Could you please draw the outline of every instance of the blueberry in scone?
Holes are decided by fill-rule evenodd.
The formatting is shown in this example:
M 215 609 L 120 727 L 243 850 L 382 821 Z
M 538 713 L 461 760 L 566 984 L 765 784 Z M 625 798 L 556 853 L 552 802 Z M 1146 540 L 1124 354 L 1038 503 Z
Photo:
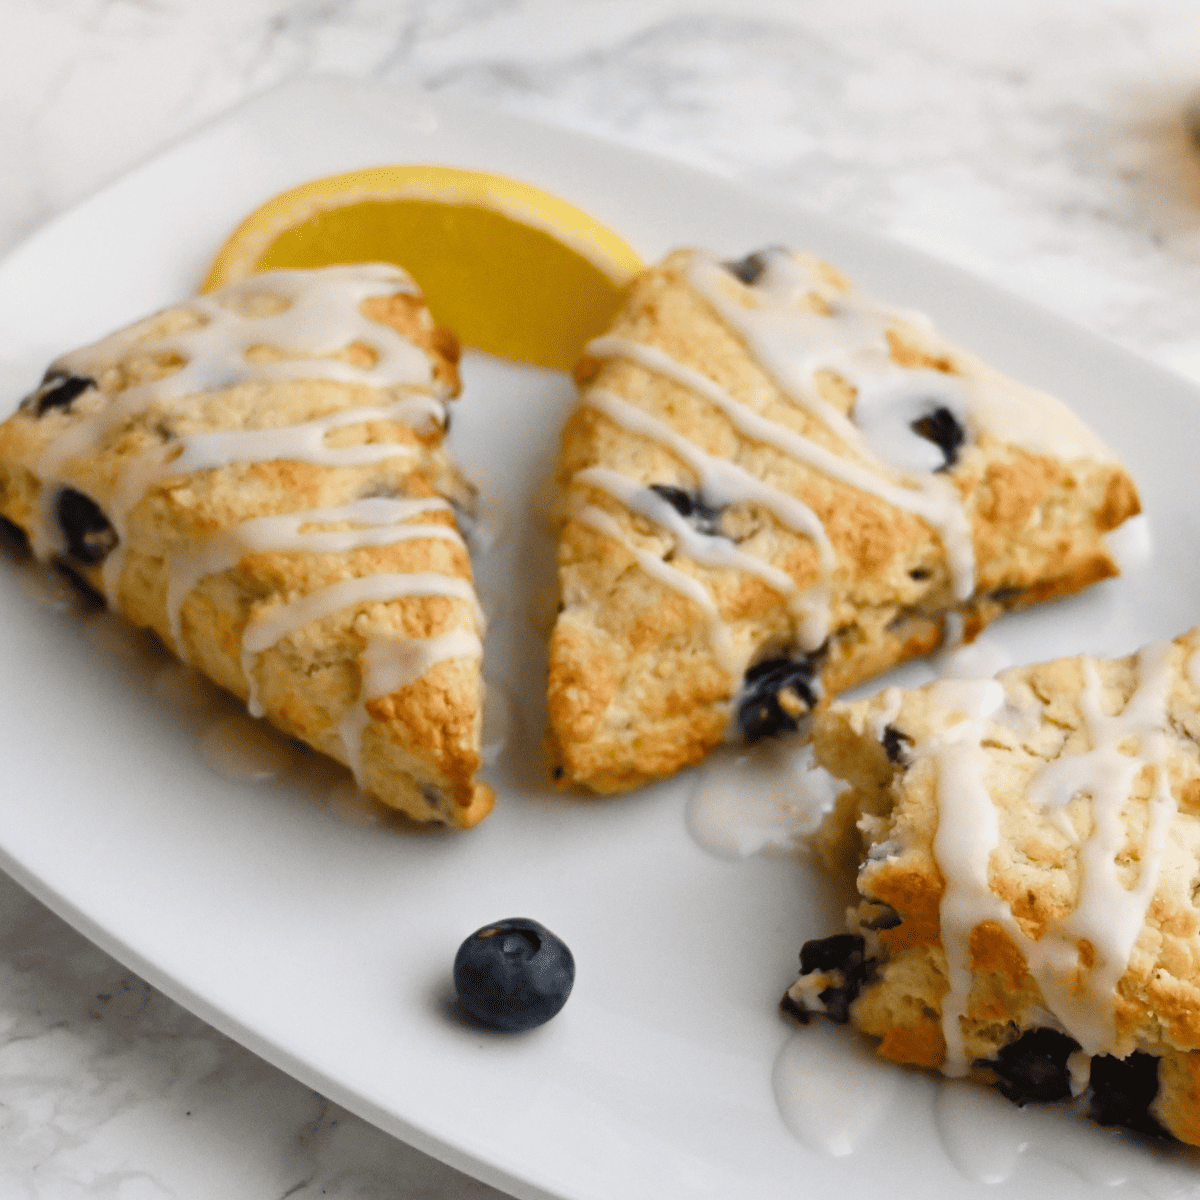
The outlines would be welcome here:
M 579 400 L 564 429 L 555 479 L 562 489 L 559 570 L 562 605 L 550 644 L 548 745 L 554 778 L 603 793 L 624 790 L 696 762 L 728 736 L 751 742 L 794 730 L 830 696 L 959 635 L 968 641 L 1004 611 L 1070 593 L 1118 572 L 1103 536 L 1139 510 L 1134 484 L 1110 451 L 1059 401 L 1015 382 L 940 337 L 925 318 L 875 302 L 813 256 L 776 246 L 728 263 L 698 249 L 677 251 L 639 277 L 609 332 L 591 343 L 578 368 Z
M 884 1059 L 988 1082 L 1019 1105 L 1076 1098 L 1097 1122 L 1200 1143 L 1200 630 L 1117 659 L 1070 658 L 1004 671 L 993 680 L 942 680 L 912 691 L 889 688 L 869 700 L 829 705 L 812 722 L 816 760 L 846 785 L 815 841 L 830 868 L 852 879 L 858 895 L 845 931 L 803 947 L 799 977 L 786 994 L 784 1008 L 796 1014 L 826 1013 L 869 1036 Z
M 123 612 L 283 731 L 348 764 L 364 789 L 416 819 L 472 826 L 491 809 L 491 790 L 477 781 L 483 694 L 480 672 L 482 620 L 454 510 L 470 508 L 472 494 L 443 445 L 448 403 L 459 391 L 457 340 L 434 323 L 419 290 L 406 273 L 387 264 L 267 273 L 165 310 L 55 361 L 41 384 L 0 427 L 0 521 L 22 532 L 37 556 L 57 566 L 85 597 Z

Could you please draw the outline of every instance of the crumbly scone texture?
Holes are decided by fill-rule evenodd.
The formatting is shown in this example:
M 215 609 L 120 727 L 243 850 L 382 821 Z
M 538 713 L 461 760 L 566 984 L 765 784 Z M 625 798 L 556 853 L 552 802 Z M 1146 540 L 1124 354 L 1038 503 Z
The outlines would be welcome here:
M 563 431 L 556 476 L 561 498 L 559 573 L 561 602 L 549 650 L 547 747 L 554 779 L 604 793 L 625 790 L 697 762 L 724 737 L 741 700 L 760 683 L 738 673 L 778 659 L 794 663 L 803 683 L 765 698 L 793 717 L 843 689 L 942 645 L 951 613 L 968 641 L 1004 611 L 1068 594 L 1118 572 L 1102 536 L 1140 509 L 1133 482 L 1115 459 L 1067 461 L 982 435 L 970 437 L 939 476 L 960 496 L 976 561 L 970 598 L 956 601 L 946 548 L 930 522 L 742 430 L 700 391 L 629 356 L 585 356 L 576 371 L 581 396 Z M 862 455 L 812 412 L 794 401 L 687 277 L 696 252 L 681 249 L 638 278 L 610 334 L 654 349 L 716 384 L 748 411 L 858 466 Z M 697 499 L 698 471 L 665 437 L 614 420 L 594 397 L 616 396 L 705 453 L 737 467 L 809 508 L 827 535 L 834 562 L 823 564 L 818 542 L 757 501 L 730 503 L 706 515 L 716 536 L 784 573 L 799 594 L 824 588 L 828 605 L 827 635 L 819 647 L 801 651 L 793 596 L 751 570 L 697 561 L 671 530 L 580 475 L 590 468 L 609 468 L 644 488 L 665 487 Z M 896 317 L 886 333 L 890 364 L 969 379 L 1000 378 L 982 364 L 941 341 L 923 322 Z M 835 371 L 823 370 L 816 381 L 821 400 L 854 420 L 857 389 Z M 687 576 L 710 597 L 716 615 L 645 567 L 654 559 Z M 753 309 L 756 289 L 728 271 L 720 282 L 727 303 Z M 834 293 L 851 290 L 843 276 L 810 256 L 796 254 Z M 796 310 L 821 314 L 824 302 L 814 295 L 796 299 Z M 723 656 L 713 648 L 716 624 L 726 642 Z M 598 509 L 614 523 L 580 520 Z
M 449 504 L 470 510 L 474 493 L 447 453 L 440 423 L 379 418 L 380 411 L 420 393 L 448 400 L 459 393 L 457 338 L 434 323 L 423 299 L 400 272 L 407 287 L 381 286 L 357 306 L 368 323 L 400 333 L 429 362 L 428 383 L 377 386 L 347 378 L 305 378 L 302 366 L 291 378 L 242 380 L 137 404 L 137 391 L 167 381 L 187 363 L 161 346 L 203 327 L 206 318 L 188 301 L 158 313 L 63 361 L 89 361 L 88 378 L 72 383 L 74 367 L 52 366 L 44 383 L 0 427 L 0 516 L 23 531 L 40 555 L 139 626 L 151 629 L 189 663 L 243 700 L 253 694 L 273 726 L 344 763 L 348 758 L 342 726 L 363 695 L 363 649 L 370 643 L 399 647 L 459 629 L 482 634 L 468 557 Z M 356 732 L 361 738 L 360 783 L 380 800 L 417 820 L 472 827 L 493 807 L 492 789 L 474 779 L 480 764 L 483 692 L 478 658 L 449 656 L 391 694 L 368 697 Z M 408 523 L 447 528 L 448 537 L 420 536 L 344 548 L 246 547 L 237 560 L 192 580 L 172 625 L 168 589 L 186 567 L 249 520 L 340 508 L 370 498 L 440 501 L 405 518 Z M 367 448 L 366 461 L 327 462 L 260 456 L 192 471 L 167 469 L 135 492 L 138 462 L 176 444 L 182 459 L 208 435 L 282 431 L 356 408 L 375 409 L 369 420 L 340 422 L 323 434 L 323 448 Z M 242 652 L 246 628 L 328 588 L 371 576 L 447 576 L 466 585 L 469 595 L 374 595 L 303 622 L 248 659 Z M 242 287 L 222 301 L 250 318 L 287 309 L 265 275 L 260 289 Z M 292 364 L 307 356 L 303 348 L 262 342 L 244 351 L 249 362 Z M 322 357 L 369 370 L 380 353 L 360 338 Z M 353 520 L 326 520 L 298 527 L 302 535 L 334 534 L 361 527 Z M 64 535 L 61 496 L 78 497 L 73 515 L 83 530 Z M 91 421 L 86 450 L 63 458 L 59 449 Z M 140 496 L 124 516 L 119 538 L 108 517 L 132 496 Z M 119 578 L 105 578 L 106 561 L 120 549 Z M 42 480 L 46 455 L 58 453 L 50 482 Z
M 989 799 L 968 818 L 975 829 L 995 823 L 986 843 L 986 885 L 999 913 L 961 907 L 963 874 L 979 845 L 938 839 L 941 826 L 954 824 L 970 790 L 945 764 L 955 752 L 955 700 L 944 682 L 905 692 L 892 688 L 864 702 L 833 705 L 814 720 L 817 761 L 848 785 L 820 834 L 822 850 L 833 871 L 855 875 L 859 901 L 847 914 L 849 932 L 806 947 L 809 965 L 784 1001 L 796 1013 L 827 1011 L 822 994 L 892 1062 L 944 1069 L 947 1058 L 945 1012 L 956 1011 L 969 1073 L 1021 1100 L 1059 1097 L 1022 1093 L 1022 1048 L 1052 1052 L 1040 1065 L 1044 1074 L 1074 1072 L 1076 1094 L 1089 1079 L 1109 1122 L 1161 1129 L 1186 1142 L 1200 1145 L 1200 632 L 1192 630 L 1172 643 L 1115 660 L 1068 658 L 1000 673 L 1004 700 L 968 738 L 977 763 L 971 776 Z M 1142 1074 L 1142 1094 L 1133 1113 L 1104 1080 L 1123 1068 Z M 1127 963 L 1106 964 L 1103 937 L 1131 921 Z M 970 978 L 964 1002 L 947 1009 L 955 944 Z M 1126 714 L 1110 747 L 1097 751 L 1097 724 Z M 1097 880 L 1111 871 L 1108 899 L 1097 904 Z M 853 950 L 851 988 L 837 957 Z M 1067 1057 L 1103 1033 L 1105 1037 L 1068 1065 Z M 1088 755 L 1106 755 L 1098 766 L 1079 772 Z

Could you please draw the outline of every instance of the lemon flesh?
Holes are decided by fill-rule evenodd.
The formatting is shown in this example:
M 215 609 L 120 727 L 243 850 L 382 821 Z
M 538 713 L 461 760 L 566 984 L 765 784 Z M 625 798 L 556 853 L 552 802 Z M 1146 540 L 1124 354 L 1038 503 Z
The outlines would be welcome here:
M 368 170 L 311 182 L 268 201 L 242 223 L 219 252 L 203 290 L 263 271 L 379 261 L 393 262 L 407 270 L 422 288 L 436 321 L 453 329 L 464 344 L 531 364 L 562 369 L 572 368 L 587 340 L 605 330 L 622 301 L 625 281 L 642 265 L 636 254 L 618 237 L 566 202 L 516 180 L 451 168 L 395 167 Z

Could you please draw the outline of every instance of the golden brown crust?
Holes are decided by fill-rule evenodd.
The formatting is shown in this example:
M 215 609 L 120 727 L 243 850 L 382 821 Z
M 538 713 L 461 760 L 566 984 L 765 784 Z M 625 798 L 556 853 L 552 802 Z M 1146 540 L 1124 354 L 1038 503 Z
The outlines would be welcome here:
M 601 793 L 628 788 L 696 762 L 725 736 L 740 682 L 713 643 L 714 617 L 686 590 L 698 584 L 711 598 L 732 650 L 727 658 L 751 665 L 781 654 L 801 657 L 795 609 L 778 585 L 749 569 L 698 562 L 674 534 L 595 480 L 594 467 L 617 472 L 637 487 L 664 486 L 694 493 L 700 480 L 693 463 L 666 439 L 616 420 L 607 396 L 660 423 L 703 453 L 733 464 L 808 507 L 829 539 L 835 563 L 828 577 L 830 612 L 828 642 L 810 659 L 820 701 L 943 643 L 951 612 L 968 640 L 1005 611 L 1067 594 L 1118 572 L 1101 535 L 1138 511 L 1137 491 L 1118 463 L 1100 458 L 1067 462 L 981 433 L 961 449 L 944 477 L 961 496 L 976 561 L 974 592 L 964 604 L 954 600 L 952 571 L 940 535 L 926 519 L 748 435 L 697 389 L 626 354 L 591 351 L 575 368 L 582 395 L 563 432 L 555 480 L 563 493 L 559 559 L 562 612 L 551 639 L 548 696 L 553 774 L 563 785 L 580 784 Z M 790 399 L 689 278 L 697 252 L 678 251 L 637 279 L 610 332 L 701 373 L 752 414 L 860 466 L 861 454 L 806 408 Z M 797 594 L 823 583 L 819 545 L 759 502 L 727 503 L 718 516 L 720 535 L 790 579 Z M 914 325 L 898 324 L 887 332 L 893 363 L 973 379 L 985 370 Z M 843 413 L 854 413 L 855 389 L 833 371 L 819 373 L 821 400 Z M 754 292 L 728 275 L 726 301 L 750 307 Z M 682 573 L 675 584 L 645 570 L 647 555 Z M 850 286 L 823 263 L 803 261 L 838 288 Z
M 1113 661 L 1072 658 L 1002 672 L 1002 704 L 969 739 L 982 755 L 972 777 L 984 785 L 997 825 L 986 877 L 991 899 L 972 902 L 977 913 L 1000 900 L 1000 916 L 978 920 L 966 939 L 970 989 L 959 1020 L 968 1064 L 986 1082 L 999 1051 L 1032 1029 L 1064 1029 L 1090 1052 L 1124 1058 L 1136 1050 L 1159 1059 L 1158 1093 L 1150 1114 L 1177 1138 L 1200 1145 L 1200 818 L 1195 801 L 1200 792 L 1200 631 L 1194 630 L 1166 645 Z M 848 784 L 817 842 L 831 869 L 855 876 L 861 907 L 851 911 L 851 929 L 865 936 L 876 970 L 849 1011 L 854 1026 L 877 1040 L 881 1057 L 933 1069 L 945 1065 L 949 966 L 960 931 L 943 923 L 948 876 L 963 874 L 963 863 L 937 856 L 939 830 L 968 802 L 960 775 L 947 776 L 942 747 L 955 720 L 942 684 L 906 692 L 890 689 L 866 701 L 833 705 L 814 721 L 814 745 L 821 765 Z M 1127 960 L 1112 986 L 1104 984 L 1109 931 L 1120 927 L 1127 904 L 1136 919 Z M 1112 839 L 1116 890 L 1101 904 L 1094 897 L 1103 866 L 1089 855 L 1093 838 Z M 1070 929 L 1077 967 L 1030 956 Z M 1077 764 L 1099 752 L 1105 736 L 1114 738 L 1100 775 Z M 889 928 L 869 928 L 880 903 L 893 909 Z M 1118 833 L 1100 833 L 1103 812 L 1119 812 Z M 1096 798 L 1106 779 L 1125 779 L 1115 797 Z M 1045 972 L 1051 961 L 1064 964 L 1066 991 Z M 1103 735 L 1101 722 L 1128 713 L 1115 734 Z M 1150 831 L 1155 819 L 1167 820 L 1157 852 Z M 1143 870 L 1152 870 L 1152 892 L 1138 900 Z M 1064 995 L 1088 997 L 1081 1012 Z M 1109 1029 L 1102 1046 L 1087 1042 Z
M 62 558 L 136 625 L 152 629 L 196 668 L 244 700 L 253 692 L 273 725 L 345 763 L 351 754 L 356 706 L 362 708 L 360 780 L 382 800 L 413 817 L 466 827 L 477 823 L 492 807 L 491 789 L 473 779 L 478 770 L 483 698 L 478 656 L 440 660 L 392 694 L 364 697 L 364 651 L 370 643 L 397 646 L 461 630 L 480 633 L 470 563 L 446 500 L 469 507 L 472 493 L 442 446 L 443 429 L 434 424 L 375 416 L 325 433 L 324 447 L 381 447 L 371 461 L 334 463 L 287 457 L 227 461 L 202 469 L 158 472 L 121 522 L 119 574 L 105 580 L 110 561 L 80 562 L 68 545 L 42 549 Z M 375 385 L 368 381 L 310 378 L 242 382 L 134 406 L 97 441 L 54 467 L 53 488 L 76 490 L 111 516 L 137 456 L 176 444 L 183 453 L 196 435 L 289 428 L 350 409 L 393 404 L 429 391 L 424 384 Z M 118 405 L 135 387 L 169 377 L 184 361 L 157 349 L 164 337 L 196 328 L 196 316 L 186 304 L 156 315 L 92 348 L 96 386 L 61 408 L 28 403 L 0 427 L 0 513 L 38 541 L 47 501 L 38 471 L 47 454 L 92 415 Z M 435 501 L 395 521 L 447 530 L 373 545 L 369 539 L 343 548 L 239 545 L 236 558 L 189 580 L 173 621 L 170 587 L 187 576 L 187 566 L 254 518 L 342 508 L 370 498 Z M 252 657 L 248 679 L 243 644 L 246 629 L 325 589 L 383 575 L 446 577 L 469 589 L 464 595 L 408 594 L 360 599 L 284 632 Z M 390 326 L 427 356 L 433 391 L 447 399 L 459 391 L 457 339 L 435 326 L 420 295 L 381 288 L 358 309 L 370 321 Z M 264 275 L 261 290 L 236 295 L 228 303 L 270 312 L 286 310 Z M 381 353 L 361 338 L 331 356 L 369 372 Z M 299 357 L 292 348 L 262 344 L 245 351 L 248 362 L 284 362 Z M 354 520 L 328 518 L 299 529 L 331 535 L 364 527 Z

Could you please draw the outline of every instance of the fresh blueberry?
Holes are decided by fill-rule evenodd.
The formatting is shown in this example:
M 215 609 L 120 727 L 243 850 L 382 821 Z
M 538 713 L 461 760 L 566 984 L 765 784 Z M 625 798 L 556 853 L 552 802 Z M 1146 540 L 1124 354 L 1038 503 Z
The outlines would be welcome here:
M 938 446 L 946 460 L 938 470 L 945 470 L 952 466 L 957 459 L 959 449 L 966 439 L 966 433 L 950 409 L 944 406 L 939 406 L 926 415 L 912 422 L 911 427 L 915 433 Z
M 698 494 L 693 494 L 675 486 L 662 484 L 652 484 L 649 489 L 672 505 L 674 509 L 700 532 L 712 536 L 720 536 L 719 528 L 721 509 L 708 506 Z
M 773 255 L 784 252 L 782 247 L 772 246 L 752 253 L 739 260 L 722 262 L 722 266 L 740 281 L 748 286 L 754 286 L 765 272 Z
M 566 944 L 539 923 L 522 917 L 488 924 L 467 938 L 459 949 L 454 962 L 454 982 L 460 1004 L 484 1024 L 504 1032 L 519 1032 L 540 1026 L 561 1011 L 571 991 L 575 974 L 574 959 Z
M 908 753 L 906 747 L 912 744 L 912 738 L 894 726 L 890 724 L 885 727 L 882 743 L 888 758 L 893 764 L 902 765 Z
M 976 1065 L 988 1068 L 996 1075 L 996 1088 L 1010 1100 L 1021 1106 L 1064 1099 L 1071 1094 L 1070 1075 L 1067 1065 L 1068 1057 L 1081 1048 L 1077 1042 L 1064 1033 L 1048 1028 L 1038 1028 L 1027 1031 L 1014 1041 L 1000 1048 L 994 1060 L 978 1060 Z
M 8 543 L 14 551 L 29 553 L 29 540 L 24 530 L 18 525 L 7 518 L 0 516 L 0 539 Z
M 92 565 L 102 562 L 117 544 L 117 534 L 99 506 L 88 496 L 74 489 L 64 488 L 58 495 L 56 505 L 58 521 L 66 542 L 68 551 L 73 558 L 82 563 Z
M 873 901 L 875 908 L 874 914 L 859 921 L 860 927 L 874 931 L 879 931 L 893 929 L 902 924 L 902 918 L 894 907 L 881 901 Z
M 71 585 L 86 608 L 96 611 L 103 611 L 107 606 L 106 597 L 80 574 L 76 569 L 63 559 L 58 558 L 52 563 L 55 569 L 65 581 Z
M 75 399 L 84 392 L 96 387 L 95 381 L 89 378 L 70 375 L 47 373 L 40 387 L 22 402 L 21 408 L 33 408 L 35 416 L 40 417 L 50 410 L 57 408 L 68 410 Z
M 1166 1138 L 1171 1136 L 1148 1111 L 1158 1091 L 1158 1057 L 1135 1050 L 1125 1059 L 1104 1055 L 1092 1057 L 1090 1069 L 1091 1098 L 1089 1116 L 1102 1126 L 1119 1125 L 1153 1137 Z
M 756 664 L 747 671 L 737 705 L 738 718 L 746 742 L 750 744 L 797 729 L 801 718 L 817 704 L 816 662 L 813 655 L 800 659 L 778 657 Z
M 849 1008 L 874 971 L 875 960 L 865 958 L 865 943 L 863 937 L 853 934 L 841 934 L 821 939 L 811 940 L 803 945 L 800 956 L 800 975 L 841 973 L 841 983 L 828 986 L 817 994 L 824 1007 L 824 1014 L 837 1023 L 846 1023 L 849 1019 Z M 809 1014 L 786 994 L 781 1007 L 806 1021 Z

